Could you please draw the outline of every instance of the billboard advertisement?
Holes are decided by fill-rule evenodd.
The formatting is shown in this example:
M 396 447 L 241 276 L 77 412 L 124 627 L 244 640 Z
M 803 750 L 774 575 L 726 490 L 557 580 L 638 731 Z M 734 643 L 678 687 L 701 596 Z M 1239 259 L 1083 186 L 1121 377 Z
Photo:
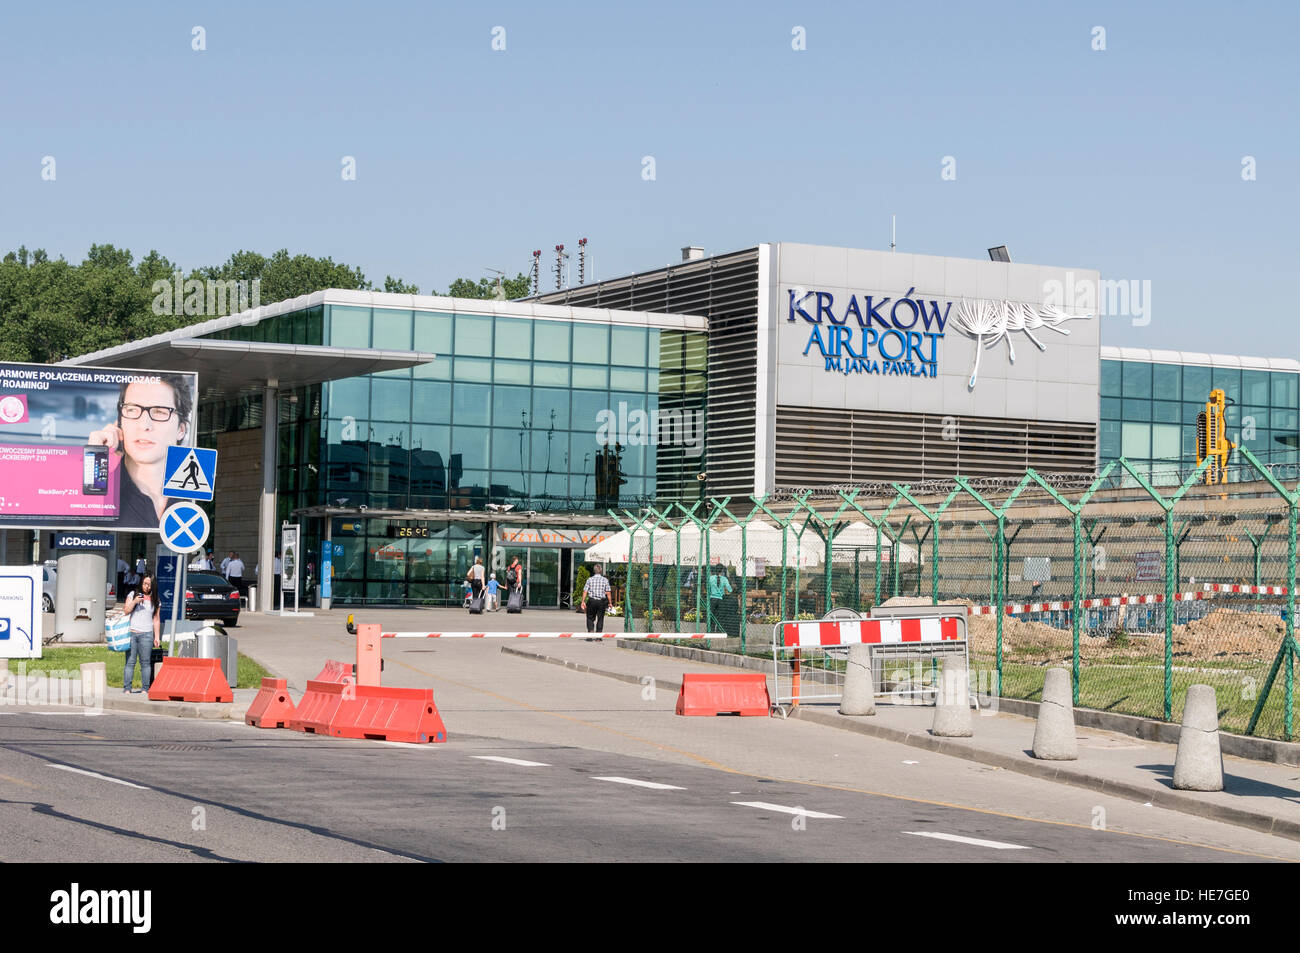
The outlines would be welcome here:
M 0 527 L 110 528 L 138 532 L 156 532 L 167 500 L 162 494 L 169 445 L 194 446 L 196 425 L 197 374 L 123 369 L 0 363 Z

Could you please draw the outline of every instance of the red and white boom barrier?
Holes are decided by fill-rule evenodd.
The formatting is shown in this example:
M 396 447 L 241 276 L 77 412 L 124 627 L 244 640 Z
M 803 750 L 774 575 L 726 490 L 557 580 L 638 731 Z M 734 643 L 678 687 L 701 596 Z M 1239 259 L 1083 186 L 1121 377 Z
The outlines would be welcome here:
M 517 632 L 501 631 L 499 632 L 381 632 L 381 638 L 502 638 L 507 639 L 532 638 L 587 639 L 591 638 L 610 639 L 619 638 L 642 639 L 676 639 L 689 640 L 722 639 L 728 638 L 727 633 L 663 633 L 565 632 Z

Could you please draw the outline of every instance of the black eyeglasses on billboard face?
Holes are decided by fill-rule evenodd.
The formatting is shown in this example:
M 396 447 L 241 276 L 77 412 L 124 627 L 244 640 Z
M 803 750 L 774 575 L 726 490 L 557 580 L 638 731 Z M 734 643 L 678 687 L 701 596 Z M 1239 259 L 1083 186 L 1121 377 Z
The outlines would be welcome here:
M 176 408 L 164 406 L 144 406 L 132 403 L 119 403 L 119 412 L 124 419 L 139 419 L 146 411 L 153 422 L 165 422 L 171 419 L 172 415 L 176 412 Z

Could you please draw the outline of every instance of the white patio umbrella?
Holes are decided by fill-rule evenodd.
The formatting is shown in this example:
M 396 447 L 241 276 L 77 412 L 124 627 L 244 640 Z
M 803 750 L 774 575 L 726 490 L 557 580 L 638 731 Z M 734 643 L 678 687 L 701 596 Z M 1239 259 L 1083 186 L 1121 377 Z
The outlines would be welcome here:
M 836 561 L 849 561 L 855 558 L 855 554 L 874 562 L 877 532 L 874 526 L 864 521 L 856 521 L 842 531 L 834 538 L 832 546 L 832 558 Z M 915 548 L 900 542 L 897 547 L 897 561 L 904 563 L 914 563 L 918 561 L 918 554 Z M 880 533 L 880 540 L 882 559 L 888 558 L 886 554 L 895 546 L 887 535 Z
M 747 524 L 747 529 L 744 537 L 747 575 L 754 575 L 756 560 L 762 560 L 765 564 L 779 569 L 782 564 L 782 530 L 770 523 L 757 518 Z M 820 540 L 817 545 L 809 546 L 806 533 L 803 548 L 799 547 L 794 532 L 786 531 L 785 566 L 811 568 L 819 563 Z M 725 564 L 738 565 L 742 541 L 741 526 L 735 525 L 717 534 L 725 548 L 718 551 L 729 553 L 730 559 L 722 559 Z
M 591 546 L 585 550 L 584 560 L 588 562 L 613 563 L 627 563 L 630 547 L 632 541 L 628 532 L 623 530 Z
M 624 529 L 585 550 L 584 561 L 611 564 L 626 564 L 629 560 L 629 554 L 634 562 L 642 563 L 649 562 L 650 540 L 646 526 L 636 530 L 634 537 Z M 673 534 L 661 529 L 654 530 L 654 564 L 670 564 L 674 559 Z

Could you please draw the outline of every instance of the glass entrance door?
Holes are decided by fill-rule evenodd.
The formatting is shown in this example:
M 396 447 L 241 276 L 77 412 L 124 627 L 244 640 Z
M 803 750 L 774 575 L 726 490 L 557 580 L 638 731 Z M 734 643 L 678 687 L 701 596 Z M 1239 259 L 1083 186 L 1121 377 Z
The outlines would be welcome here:
M 560 553 L 559 548 L 529 548 L 528 553 L 528 566 L 526 574 L 528 605 L 535 607 L 554 607 L 559 605 Z

